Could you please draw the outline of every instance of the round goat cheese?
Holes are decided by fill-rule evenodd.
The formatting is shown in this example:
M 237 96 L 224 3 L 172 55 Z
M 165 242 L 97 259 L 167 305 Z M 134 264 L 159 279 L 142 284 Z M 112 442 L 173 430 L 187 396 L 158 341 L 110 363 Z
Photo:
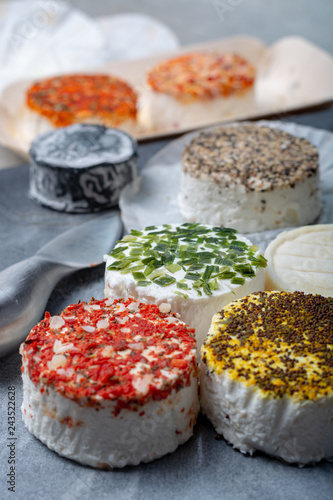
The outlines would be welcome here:
M 23 400 L 22 409 L 23 421 L 30 432 L 53 450 L 66 457 L 91 466 L 106 469 L 147 462 L 171 452 L 191 437 L 199 409 L 197 379 L 196 346 L 193 331 L 165 306 L 141 304 L 131 299 L 112 301 L 105 299 L 70 305 L 58 316 L 51 317 L 47 312 L 44 319 L 33 328 L 20 350 L 23 360 Z
M 180 225 L 150 226 L 141 231 L 133 230 L 120 241 L 110 253 L 104 257 L 106 262 L 105 281 L 105 296 L 111 298 L 121 297 L 126 298 L 131 296 L 140 301 L 159 304 L 168 303 L 173 311 L 179 313 L 181 319 L 195 329 L 198 346 L 199 348 L 208 332 L 212 316 L 219 310 L 235 298 L 240 298 L 254 291 L 264 290 L 264 269 L 266 262 L 259 249 L 233 229 L 196 224 L 185 223 Z
M 196 135 L 183 151 L 182 160 L 181 185 L 178 198 L 180 211 L 187 221 L 233 227 L 242 232 L 246 233 L 308 224 L 314 222 L 320 211 L 320 204 L 318 192 L 318 150 L 309 141 L 274 128 L 252 124 L 234 124 L 202 132 Z
M 306 293 L 316 293 L 328 297 L 333 297 L 333 224 L 320 224 L 301 227 L 293 230 L 280 233 L 268 246 L 265 252 L 265 256 L 268 262 L 265 272 L 265 290 L 293 291 L 302 291 Z
M 317 295 L 305 294 L 301 292 L 260 292 L 232 302 L 213 317 L 209 334 L 201 350 L 200 377 L 200 389 L 202 409 L 218 432 L 240 452 L 253 454 L 256 449 L 287 461 L 302 465 L 333 457 L 333 304 L 331 299 Z
M 207 118 L 210 123 L 219 121 L 224 116 L 232 115 L 235 109 L 241 109 L 243 113 L 252 111 L 254 107 L 254 93 L 255 67 L 238 54 L 230 53 L 200 52 L 190 52 L 159 63 L 147 72 L 146 85 L 141 97 L 142 104 L 140 114 L 140 118 L 147 128 L 161 130 L 168 129 L 193 128 L 193 123 L 197 127 L 207 123 Z
M 131 85 L 115 76 L 103 74 L 71 74 L 45 78 L 33 83 L 26 91 L 26 105 L 23 110 L 22 117 L 27 134 L 32 140 L 39 134 L 60 127 L 68 126 L 77 123 L 96 124 L 114 128 L 119 128 L 129 133 L 135 133 L 137 126 L 137 95 Z
M 115 206 L 118 202 L 120 193 L 127 183 L 135 179 L 137 175 L 137 146 L 133 138 L 124 132 L 98 125 L 88 125 L 76 124 L 39 135 L 32 143 L 30 150 L 30 187 L 29 194 L 32 199 L 43 205 L 55 210 L 73 213 L 95 212 Z

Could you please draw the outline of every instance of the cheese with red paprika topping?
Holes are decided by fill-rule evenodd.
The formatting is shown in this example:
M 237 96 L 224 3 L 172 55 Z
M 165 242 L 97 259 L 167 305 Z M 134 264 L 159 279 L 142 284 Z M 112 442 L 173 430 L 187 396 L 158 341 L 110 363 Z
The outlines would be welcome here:
M 44 319 L 33 328 L 20 350 L 23 360 L 22 372 L 23 380 L 23 421 L 30 432 L 59 454 L 82 463 L 105 469 L 147 462 L 171 452 L 191 437 L 199 408 L 197 382 L 196 347 L 193 330 L 180 321 L 176 314 L 171 314 L 169 304 L 153 305 L 142 304 L 131 299 L 113 301 L 106 299 L 99 301 L 93 299 L 88 303 L 83 302 L 69 306 L 59 315 L 51 316 L 47 312 Z
M 136 132 L 137 122 L 137 95 L 134 89 L 126 82 L 112 75 L 96 74 L 69 74 L 43 79 L 32 84 L 28 89 L 26 95 L 26 104 L 22 118 L 22 131 L 31 140 L 41 133 L 51 130 L 56 127 L 62 127 L 77 123 L 84 123 L 102 125 L 113 128 L 119 128 L 132 134 Z
M 148 71 L 145 91 L 142 98 L 142 109 L 141 118 L 149 128 L 154 129 L 192 127 L 194 122 L 198 126 L 206 123 L 208 117 L 210 122 L 217 121 L 226 116 L 231 116 L 236 107 L 244 113 L 253 110 L 254 96 L 255 67 L 239 54 L 231 53 L 199 52 L 190 52 L 159 63 Z

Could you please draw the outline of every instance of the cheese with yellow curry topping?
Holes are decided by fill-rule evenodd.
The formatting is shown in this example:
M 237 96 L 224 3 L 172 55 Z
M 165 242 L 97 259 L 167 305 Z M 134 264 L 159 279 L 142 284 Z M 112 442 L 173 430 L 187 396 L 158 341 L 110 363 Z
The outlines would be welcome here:
M 201 350 L 201 400 L 203 409 L 217 431 L 242 452 L 251 454 L 257 449 L 288 461 L 303 464 L 333 457 L 333 300 L 319 295 L 308 295 L 301 292 L 273 292 L 254 293 L 231 303 L 214 316 L 208 336 Z

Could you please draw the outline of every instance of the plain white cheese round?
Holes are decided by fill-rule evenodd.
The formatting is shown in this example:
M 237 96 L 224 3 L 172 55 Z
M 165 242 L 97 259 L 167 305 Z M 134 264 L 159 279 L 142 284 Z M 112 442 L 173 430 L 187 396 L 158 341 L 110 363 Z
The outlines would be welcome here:
M 265 252 L 265 256 L 268 262 L 265 272 L 266 277 L 265 286 L 266 290 L 294 291 L 298 290 L 307 293 L 317 293 L 326 297 L 333 297 L 333 224 L 321 224 L 319 225 L 305 226 L 293 230 L 280 233 L 268 246 Z
M 148 86 L 145 86 L 142 93 L 140 100 L 139 121 L 146 129 L 156 131 L 184 129 L 192 129 L 212 123 L 218 122 L 226 118 L 231 119 L 236 115 L 245 117 L 255 109 L 254 89 L 248 89 L 240 95 L 236 96 L 218 97 L 208 100 L 185 103 L 167 94 L 151 90 Z
M 242 233 L 249 233 L 276 229 L 284 227 L 303 225 L 316 219 L 320 211 L 320 204 L 317 194 L 318 177 L 309 177 L 297 183 L 294 188 L 281 187 L 270 191 L 247 191 L 243 185 L 228 183 L 227 177 L 225 183 L 194 178 L 188 174 L 181 172 L 181 188 L 178 196 L 179 208 L 186 221 L 193 222 L 198 222 L 235 228 Z

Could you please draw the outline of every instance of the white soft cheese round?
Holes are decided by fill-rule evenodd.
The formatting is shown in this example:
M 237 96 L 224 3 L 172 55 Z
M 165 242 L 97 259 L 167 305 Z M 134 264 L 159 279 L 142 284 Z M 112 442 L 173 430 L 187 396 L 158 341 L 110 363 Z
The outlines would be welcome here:
M 195 339 L 192 330 L 171 313 L 168 304 L 157 306 L 137 303 L 131 299 L 126 301 L 105 299 L 68 306 L 59 316 L 46 316 L 30 333 L 20 351 L 22 355 L 23 399 L 22 410 L 23 420 L 28 430 L 51 449 L 66 457 L 91 466 L 106 469 L 123 467 L 151 461 L 173 451 L 191 437 L 199 409 Z
M 208 332 L 212 316 L 219 310 L 233 300 L 244 296 L 252 292 L 264 290 L 264 268 L 265 262 L 258 247 L 252 246 L 250 241 L 233 230 L 204 225 L 196 225 L 184 224 L 159 226 L 137 232 L 133 231 L 117 244 L 112 252 L 104 257 L 106 263 L 105 280 L 105 296 L 111 298 L 121 297 L 126 298 L 130 296 L 142 302 L 161 304 L 166 303 L 170 304 L 172 311 L 179 313 L 181 320 L 188 324 L 195 329 L 198 348 L 202 344 Z M 172 253 L 172 263 L 177 265 L 179 269 L 175 271 L 162 265 L 143 277 L 145 286 L 140 286 L 140 280 L 136 279 L 131 269 L 137 269 L 139 273 L 147 273 L 148 264 L 144 264 L 142 260 L 149 259 L 150 254 L 155 251 L 156 246 L 168 242 L 167 236 L 171 238 L 176 237 L 176 248 Z M 214 270 L 206 282 L 212 289 L 207 292 L 202 286 L 196 287 L 200 276 L 195 280 L 189 278 L 191 271 L 191 264 L 181 265 L 177 264 L 187 260 L 178 253 L 189 246 L 194 247 L 193 260 L 200 263 L 200 253 L 208 252 L 213 256 L 203 263 L 202 267 L 193 272 L 203 276 L 207 267 L 217 266 L 218 270 Z M 224 263 L 217 265 L 218 259 L 222 260 L 228 257 L 233 250 L 230 246 L 235 242 L 245 246 L 245 251 L 231 257 L 236 259 L 228 265 Z M 239 259 L 245 262 L 237 265 L 250 265 L 253 271 L 253 276 L 243 276 L 241 272 L 233 270 Z M 117 263 L 125 261 L 138 248 L 138 254 L 133 256 L 135 260 L 122 269 L 117 269 Z M 158 283 L 159 277 L 153 278 L 160 273 L 174 281 L 166 286 L 162 286 Z M 231 272 L 234 276 L 222 279 L 219 274 L 223 272 Z M 155 260 L 160 260 L 163 253 L 163 249 L 155 254 Z M 143 245 L 151 241 L 151 248 L 144 252 Z M 241 285 L 236 281 L 241 279 Z M 123 259 L 118 259 L 120 254 Z
M 196 135 L 183 151 L 180 190 L 178 196 L 179 208 L 184 218 L 188 221 L 233 227 L 244 233 L 261 231 L 308 224 L 314 222 L 320 213 L 320 205 L 318 185 L 319 176 L 318 165 L 318 150 L 308 141 L 272 127 L 249 124 L 233 124 L 201 132 Z
M 254 110 L 255 106 L 254 93 L 253 89 L 249 89 L 242 95 L 222 97 L 216 97 L 212 99 L 203 101 L 185 102 L 178 100 L 172 96 L 151 90 L 146 85 L 140 98 L 140 104 L 139 119 L 141 123 L 146 129 L 154 131 L 185 129 L 192 129 L 207 125 L 207 123 L 219 122 L 223 119 L 242 115 L 246 116 Z
M 193 423 L 198 412 L 197 391 L 197 376 L 191 376 L 191 385 L 179 391 L 175 391 L 162 401 L 149 401 L 141 407 L 139 412 L 123 409 L 115 416 L 116 403 L 112 401 L 104 401 L 102 407 L 83 406 L 63 396 L 51 387 L 41 394 L 42 384 L 34 385 L 25 370 L 23 377 L 24 397 L 22 407 L 23 421 L 28 430 L 50 448 L 65 457 L 87 465 L 103 469 L 116 468 L 152 461 L 176 450 L 177 447 L 187 441 L 193 435 Z
M 303 465 L 333 457 L 333 394 L 330 382 L 332 371 L 327 352 L 327 345 L 333 345 L 332 331 L 329 327 L 332 321 L 332 306 L 328 300 L 318 295 L 305 295 L 301 293 L 267 292 L 253 295 L 232 303 L 214 317 L 209 334 L 201 351 L 202 359 L 200 366 L 200 389 L 202 410 L 208 417 L 217 432 L 242 453 L 252 454 L 257 450 L 293 463 Z
M 20 138 L 27 146 L 28 150 L 31 142 L 39 135 L 55 130 L 56 128 L 47 118 L 30 109 L 25 105 L 20 111 L 18 118 L 20 123 Z M 113 121 L 102 120 L 96 116 L 95 118 L 81 119 L 73 123 L 78 123 L 92 125 L 103 125 L 110 128 L 116 128 L 128 133 L 134 137 L 137 135 L 140 129 L 136 120 L 132 119 L 128 119 L 120 124 L 115 125 Z
M 333 296 L 333 224 L 321 224 L 302 227 L 281 233 L 269 244 L 265 252 L 267 262 L 265 286 L 266 290 L 303 291 L 307 293 L 318 293 L 329 298 Z
M 319 215 L 320 205 L 317 195 L 318 178 L 308 178 L 297 183 L 294 188 L 284 188 L 263 192 L 253 190 L 248 192 L 243 184 L 230 184 L 228 179 L 220 182 L 198 179 L 181 172 L 181 190 L 178 196 L 179 208 L 184 218 L 190 222 L 197 222 L 232 227 L 243 233 L 249 233 L 276 229 L 283 227 L 303 225 L 314 220 Z

